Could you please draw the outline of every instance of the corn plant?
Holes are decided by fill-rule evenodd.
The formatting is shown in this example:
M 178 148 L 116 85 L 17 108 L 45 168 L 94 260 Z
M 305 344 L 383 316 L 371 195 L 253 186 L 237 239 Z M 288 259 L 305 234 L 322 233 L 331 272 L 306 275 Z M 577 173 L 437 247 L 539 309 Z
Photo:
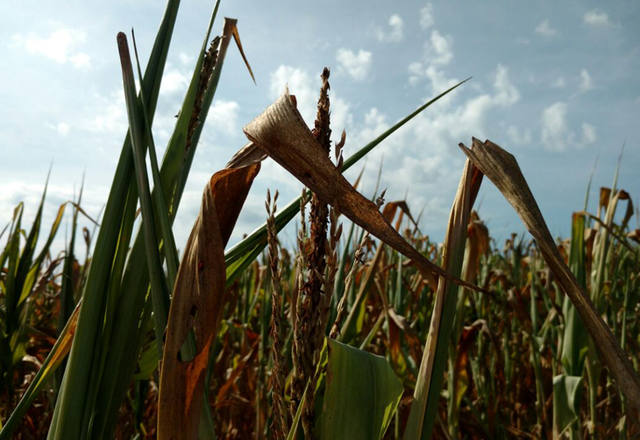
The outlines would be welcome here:
M 201 208 L 180 259 L 171 230 L 200 134 L 217 88 L 228 46 L 233 37 L 252 77 L 240 40 L 236 19 L 226 19 L 220 37 L 211 38 L 218 7 L 216 3 L 178 119 L 161 164 L 156 157 L 152 120 L 179 2 L 169 1 L 143 76 L 134 42 L 134 58 L 124 32 L 117 35 L 129 127 L 93 251 L 79 278 L 81 294 L 77 295 L 73 269 L 78 203 L 56 297 L 59 305 L 56 339 L 0 433 L 3 440 L 30 421 L 29 408 L 53 382 L 55 369 L 65 370 L 50 396 L 48 438 L 256 438 L 383 439 L 548 437 L 604 435 L 617 429 L 621 437 L 638 434 L 634 416 L 640 407 L 637 349 L 638 247 L 629 228 L 631 204 L 620 225 L 614 222 L 616 206 L 630 196 L 620 189 L 602 190 L 599 214 L 575 213 L 568 245 L 554 242 L 514 157 L 493 142 L 473 139 L 471 148 L 460 145 L 467 159 L 450 215 L 445 242 L 441 248 L 420 232 L 407 201 L 384 201 L 384 191 L 367 198 L 342 175 L 381 142 L 460 83 L 427 102 L 348 158 L 343 157 L 346 133 L 332 143 L 328 68 L 322 71 L 317 115 L 313 130 L 305 125 L 289 90 L 243 128 L 248 140 L 223 170 L 213 173 L 203 192 Z M 15 365 L 24 363 L 30 348 L 24 309 L 38 279 L 51 282 L 56 267 L 42 268 L 46 252 L 33 259 L 42 213 L 42 202 L 33 226 L 20 253 L 22 206 L 16 209 L 2 256 L 2 384 L 11 396 Z M 277 197 L 267 196 L 267 222 L 233 247 L 226 246 L 264 158 L 271 157 L 306 187 L 301 196 L 277 211 Z M 535 241 L 513 236 L 502 251 L 491 246 L 489 232 L 472 208 L 484 175 L 495 184 L 518 213 Z M 281 248 L 277 234 L 298 215 L 297 249 Z M 48 248 L 62 217 L 62 207 L 44 249 Z M 349 224 L 349 232 L 343 237 L 342 223 Z M 589 235 L 589 220 L 598 228 Z M 586 385 L 590 398 L 580 398 Z

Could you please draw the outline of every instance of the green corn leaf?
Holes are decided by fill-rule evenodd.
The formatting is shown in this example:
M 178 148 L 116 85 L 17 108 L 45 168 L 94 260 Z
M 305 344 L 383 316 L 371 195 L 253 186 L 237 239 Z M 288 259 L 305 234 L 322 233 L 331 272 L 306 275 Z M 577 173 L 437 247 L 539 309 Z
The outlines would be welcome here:
M 285 440 L 292 440 L 296 439 L 296 434 L 299 428 L 303 405 L 299 404 L 294 416 L 289 432 Z M 306 399 L 307 391 L 309 387 L 309 381 L 305 387 L 303 394 L 301 398 L 301 402 L 304 402 Z
M 578 313 L 568 297 L 564 296 L 563 313 L 565 317 L 565 324 L 561 359 L 566 373 L 573 376 L 582 376 L 584 364 L 584 359 L 587 349 L 588 337 L 588 333 Z M 584 238 L 585 224 L 585 219 L 584 215 L 574 214 L 572 224 L 571 249 L 570 247 L 569 263 L 571 271 L 582 288 L 586 288 L 586 262 Z
M 559 438 L 572 424 L 578 420 L 580 406 L 579 404 L 583 379 L 579 376 L 561 375 L 553 377 L 553 422 L 554 438 Z
M 403 392 L 402 384 L 384 358 L 330 339 L 328 339 L 328 367 L 325 392 L 322 412 L 319 416 L 320 439 L 343 440 L 363 440 L 382 439 L 396 410 Z
M 404 434 L 404 440 L 425 439 L 431 438 L 442 387 L 444 370 L 447 362 L 449 346 L 455 318 L 458 289 L 459 287 L 440 276 L 430 326 L 414 393 L 414 398 Z M 451 211 L 444 244 L 443 266 L 447 272 L 459 277 L 462 269 L 468 225 L 472 207 L 480 187 L 482 175 L 474 165 L 468 160 L 463 171 Z
M 158 246 L 158 240 L 155 227 L 155 216 L 147 172 L 145 136 L 145 118 L 136 96 L 135 83 L 129 50 L 125 34 L 120 32 L 117 37 L 123 76 L 123 83 L 129 123 L 129 131 L 133 153 L 135 174 L 142 215 L 142 226 L 145 244 L 147 265 L 151 286 L 151 293 L 155 323 L 156 340 L 162 340 L 167 320 L 169 305 L 169 290 L 164 274 Z
M 158 167 L 158 163 L 155 144 L 149 119 L 148 112 L 144 103 L 144 92 L 141 88 L 140 92 L 142 100 L 142 110 L 148 142 L 150 165 L 155 187 L 159 189 L 153 192 L 154 198 L 154 216 L 159 222 L 162 240 L 162 245 L 167 263 L 167 284 L 171 289 L 174 284 L 179 264 L 179 259 L 174 237 L 171 228 L 171 221 L 169 217 L 169 212 L 161 182 L 160 171 Z M 132 29 L 132 36 L 138 76 L 139 82 L 142 83 L 143 79 L 136 45 L 135 36 Z

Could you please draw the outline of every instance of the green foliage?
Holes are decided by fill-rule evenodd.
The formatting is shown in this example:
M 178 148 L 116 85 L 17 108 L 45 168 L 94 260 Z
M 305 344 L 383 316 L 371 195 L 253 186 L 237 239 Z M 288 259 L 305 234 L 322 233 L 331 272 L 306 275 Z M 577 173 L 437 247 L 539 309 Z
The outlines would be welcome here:
M 363 439 L 382 439 L 394 415 L 403 391 L 402 384 L 396 376 L 386 359 L 333 340 L 328 339 L 328 363 L 326 385 L 323 407 L 318 422 L 320 429 L 319 439 Z

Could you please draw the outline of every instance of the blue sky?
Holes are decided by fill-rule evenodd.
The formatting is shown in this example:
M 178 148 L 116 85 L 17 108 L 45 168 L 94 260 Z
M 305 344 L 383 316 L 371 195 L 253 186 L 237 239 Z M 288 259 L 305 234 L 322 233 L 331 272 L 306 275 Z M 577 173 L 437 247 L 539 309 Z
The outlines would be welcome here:
M 347 133 L 347 156 L 418 106 L 461 79 L 474 76 L 470 82 L 430 108 L 374 151 L 367 159 L 362 191 L 370 196 L 382 162 L 381 186 L 387 189 L 387 201 L 406 197 L 414 214 L 422 211 L 421 230 L 441 241 L 464 159 L 457 142 L 469 144 L 471 136 L 490 139 L 515 154 L 554 236 L 568 234 L 571 211 L 581 210 L 589 176 L 597 160 L 590 206 L 594 211 L 598 187 L 611 185 L 620 149 L 625 145 L 619 182 L 636 200 L 640 191 L 640 145 L 635 130 L 640 120 L 640 2 L 387 2 L 379 1 L 273 2 L 223 1 L 214 31 L 220 32 L 224 15 L 237 18 L 240 35 L 258 84 L 254 86 L 234 46 L 230 48 L 215 101 L 206 124 L 175 227 L 178 244 L 182 246 L 196 216 L 204 183 L 246 142 L 241 129 L 283 91 L 287 83 L 308 123 L 312 124 L 320 73 L 325 65 L 331 68 L 332 127 L 336 141 L 343 127 Z M 147 58 L 165 5 L 158 1 L 85 1 L 51 2 L 20 1 L 0 3 L 0 85 L 0 142 L 3 159 L 0 165 L 0 227 L 10 220 L 13 206 L 24 199 L 28 216 L 34 213 L 50 164 L 52 169 L 45 225 L 49 225 L 58 205 L 74 196 L 85 173 L 84 208 L 95 216 L 104 205 L 127 126 L 115 35 L 134 26 L 142 60 Z M 181 4 L 153 130 L 160 150 L 169 139 L 214 3 L 194 0 Z M 281 206 L 300 193 L 300 185 L 275 164 L 267 160 L 252 190 L 233 236 L 237 239 L 263 222 L 266 188 L 279 189 Z M 503 240 L 511 231 L 522 232 L 521 223 L 490 182 L 485 182 L 478 199 L 479 213 L 495 236 Z M 348 174 L 352 180 L 361 167 Z

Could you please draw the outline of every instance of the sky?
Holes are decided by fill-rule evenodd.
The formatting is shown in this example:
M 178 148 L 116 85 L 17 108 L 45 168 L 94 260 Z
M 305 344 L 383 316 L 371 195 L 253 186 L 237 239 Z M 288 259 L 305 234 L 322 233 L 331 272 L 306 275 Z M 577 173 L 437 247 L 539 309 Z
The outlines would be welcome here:
M 596 211 L 598 187 L 611 185 L 621 151 L 619 186 L 629 191 L 637 207 L 640 190 L 640 141 L 635 130 L 640 124 L 640 3 L 625 1 L 508 2 L 340 1 L 319 2 L 222 0 L 213 33 L 221 33 L 223 16 L 238 18 L 239 34 L 257 80 L 254 85 L 233 43 L 229 49 L 215 100 L 209 112 L 174 229 L 178 246 L 183 247 L 199 208 L 202 191 L 208 179 L 247 141 L 241 129 L 289 87 L 307 124 L 312 125 L 323 66 L 330 67 L 332 127 L 334 141 L 346 130 L 345 153 L 347 157 L 422 104 L 464 78 L 474 78 L 432 106 L 376 148 L 346 175 L 352 182 L 364 167 L 361 191 L 371 197 L 380 171 L 380 188 L 386 188 L 386 201 L 406 199 L 414 215 L 420 214 L 420 230 L 437 241 L 443 240 L 449 212 L 466 157 L 457 147 L 460 141 L 470 146 L 471 137 L 492 140 L 515 155 L 554 236 L 568 236 L 572 211 L 582 211 L 589 177 L 593 173 L 589 210 Z M 163 1 L 88 1 L 42 2 L 26 0 L 0 2 L 0 152 L 0 230 L 10 221 L 15 205 L 24 200 L 26 218 L 32 218 L 51 167 L 44 226 L 48 230 L 58 206 L 76 195 L 84 178 L 83 208 L 97 218 L 106 201 L 127 126 L 122 82 L 116 45 L 116 33 L 134 28 L 142 61 L 147 59 L 165 7 Z M 153 130 L 160 157 L 173 129 L 215 2 L 194 0 L 181 3 L 168 58 Z M 232 237 L 232 243 L 264 222 L 266 188 L 280 191 L 280 207 L 301 193 L 300 183 L 268 158 L 255 182 Z M 499 245 L 512 232 L 523 233 L 522 223 L 489 180 L 484 182 L 475 206 Z M 61 249 L 69 223 L 67 219 L 56 243 Z M 293 241 L 291 233 L 283 239 L 290 246 Z

